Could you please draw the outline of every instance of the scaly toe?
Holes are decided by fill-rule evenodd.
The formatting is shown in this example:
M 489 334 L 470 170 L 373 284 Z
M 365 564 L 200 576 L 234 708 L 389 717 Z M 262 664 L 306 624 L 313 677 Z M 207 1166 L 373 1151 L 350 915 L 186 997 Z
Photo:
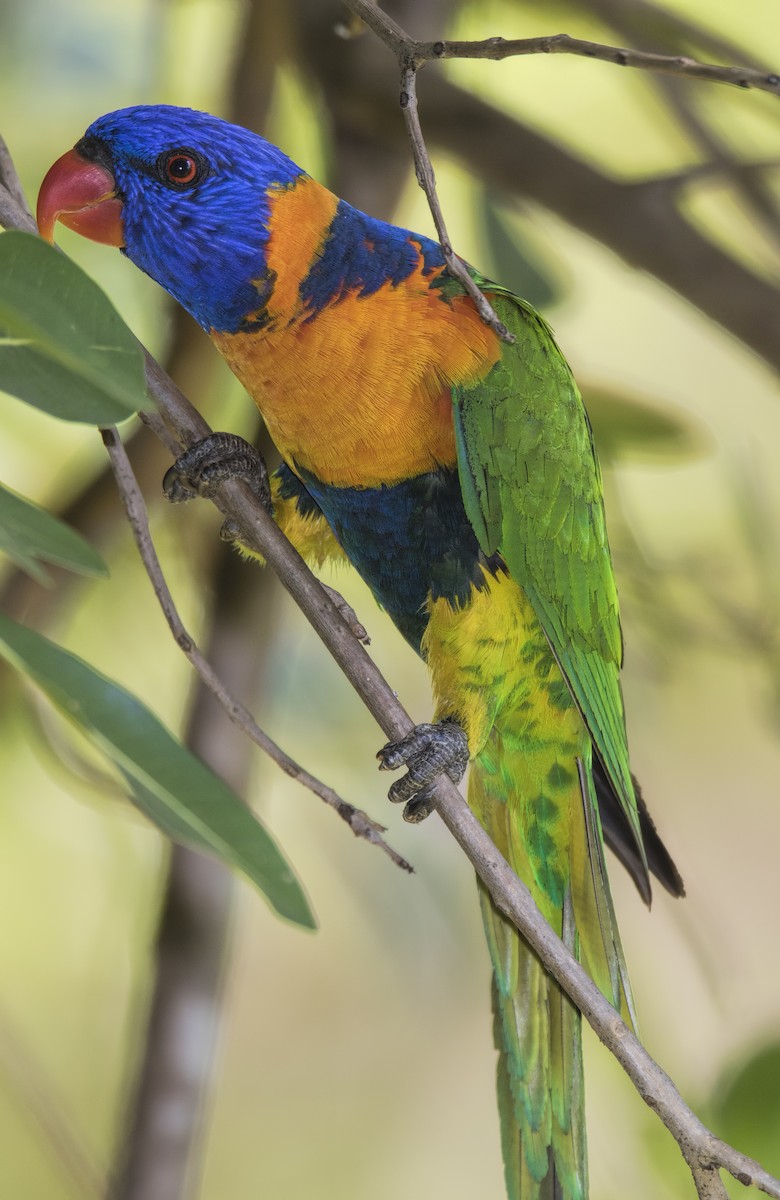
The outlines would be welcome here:
M 386 744 L 378 753 L 380 769 L 393 770 L 405 765 L 408 767 L 407 773 L 391 785 L 388 796 L 392 803 L 406 803 L 405 819 L 415 822 L 423 819 L 431 810 L 431 801 L 422 795 L 437 776 L 444 771 L 456 784 L 463 777 L 469 758 L 467 737 L 459 723 L 450 718 L 434 724 L 420 724 L 399 742 Z
M 163 490 L 169 501 L 176 503 L 188 500 L 197 496 L 210 497 L 225 480 L 238 478 L 247 482 L 268 511 L 274 515 L 267 472 L 263 458 L 252 445 L 237 435 L 225 432 L 216 432 L 196 443 L 181 455 L 167 472 L 163 480 Z

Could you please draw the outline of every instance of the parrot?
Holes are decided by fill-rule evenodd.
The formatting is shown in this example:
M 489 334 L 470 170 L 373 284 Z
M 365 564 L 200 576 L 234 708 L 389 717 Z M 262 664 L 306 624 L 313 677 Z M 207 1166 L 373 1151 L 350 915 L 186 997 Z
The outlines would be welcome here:
M 212 115 L 169 105 L 137 105 L 99 117 L 47 173 L 38 198 L 39 233 L 52 242 L 57 221 L 95 241 L 116 247 L 195 317 L 256 404 L 283 461 L 266 482 L 278 526 L 312 565 L 348 560 L 429 671 L 434 702 L 433 718 L 379 751 L 380 768 L 404 771 L 388 792 L 411 822 L 431 812 L 431 784 L 442 771 L 458 783 L 469 765 L 467 802 L 551 925 L 617 1011 L 635 1028 L 636 1016 L 607 877 L 604 846 L 612 848 L 649 906 L 652 874 L 674 897 L 685 894 L 681 877 L 656 829 L 630 767 L 621 681 L 623 642 L 598 461 L 582 398 L 549 324 L 528 302 L 464 264 L 511 335 L 509 342 L 481 317 L 435 240 L 364 214 L 337 197 L 262 136 Z M 492 969 L 492 1001 L 501 1143 L 508 1200 L 587 1200 L 588 1184 L 580 1014 L 480 884 L 479 899 Z M 165 478 L 170 499 L 192 496 L 213 479 L 244 472 L 253 449 L 235 435 L 220 433 L 185 452 Z

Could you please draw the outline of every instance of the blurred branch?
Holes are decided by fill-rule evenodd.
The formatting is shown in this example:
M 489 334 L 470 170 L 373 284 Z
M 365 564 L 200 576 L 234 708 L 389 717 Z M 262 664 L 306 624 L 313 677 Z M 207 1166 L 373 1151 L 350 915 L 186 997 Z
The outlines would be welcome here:
M 39 1131 L 47 1148 L 81 1200 L 115 1200 L 113 1193 L 104 1191 L 101 1171 L 86 1148 L 84 1135 L 74 1127 L 72 1117 L 63 1096 L 57 1093 L 53 1082 L 37 1057 L 33 1046 L 28 1044 L 22 1030 L 4 1005 L 0 1010 L 0 1076 L 7 1091 L 16 1101 L 20 1110 L 27 1113 Z
M 697 148 L 709 157 L 711 166 L 720 169 L 721 176 L 729 181 L 776 248 L 780 250 L 780 215 L 775 197 L 762 174 L 754 170 L 744 170 L 745 165 L 737 161 L 727 142 L 699 110 L 700 90 L 687 88 L 682 78 L 658 74 L 653 82 L 682 128 Z M 663 23 L 659 20 L 660 10 L 648 14 L 647 9 L 655 7 L 645 1 L 616 5 L 611 0 L 585 0 L 586 6 L 610 25 L 619 36 L 630 40 L 640 37 L 658 53 L 679 52 L 686 43 L 703 44 L 707 31 L 688 21 Z M 739 46 L 726 42 L 713 52 L 732 57 L 742 57 L 744 53 Z M 648 17 L 653 23 L 648 30 Z
M 127 517 L 142 561 L 175 642 L 198 674 L 202 682 L 214 695 L 231 721 L 290 777 L 311 791 L 337 812 L 356 836 L 380 847 L 396 865 L 412 874 L 413 868 L 382 837 L 385 827 L 374 821 L 364 812 L 343 800 L 338 794 L 304 769 L 280 748 L 260 727 L 246 708 L 231 694 L 184 627 L 163 574 L 151 537 L 143 499 L 133 474 L 132 468 L 117 431 L 112 428 L 101 431 Z
M 739 180 L 748 177 L 754 178 L 767 172 L 780 170 L 780 157 L 750 162 L 738 162 L 733 159 L 723 162 L 716 159 L 698 163 L 659 177 L 654 182 L 654 186 L 662 185 L 675 191 L 689 184 L 708 179 L 717 180 L 725 178 Z
M 141 1033 L 141 1059 L 127 1111 L 122 1122 L 117 1160 L 105 1193 L 107 1200 L 172 1200 L 185 1195 L 186 1181 L 193 1177 L 193 1155 L 200 1142 L 202 1105 L 211 1078 L 219 1022 L 224 965 L 229 945 L 229 924 L 233 887 L 232 874 L 219 863 L 174 844 L 160 920 L 155 939 L 154 975 L 148 1019 Z M 200 736 L 206 723 L 199 720 L 196 707 L 187 742 L 207 762 L 210 757 Z M 234 755 L 231 767 L 231 783 L 240 788 L 246 759 Z
M 571 54 L 629 67 L 684 76 L 689 78 L 734 85 L 747 89 L 754 89 L 780 96 L 780 74 L 769 73 L 750 67 L 732 67 L 700 62 L 688 56 L 659 54 L 611 46 L 572 37 L 564 33 L 524 39 L 489 38 L 481 41 L 419 41 L 412 38 L 372 0 L 343 0 L 344 4 L 367 24 L 395 54 L 403 69 L 417 69 L 428 62 L 456 58 L 501 60 L 510 57 L 538 54 Z

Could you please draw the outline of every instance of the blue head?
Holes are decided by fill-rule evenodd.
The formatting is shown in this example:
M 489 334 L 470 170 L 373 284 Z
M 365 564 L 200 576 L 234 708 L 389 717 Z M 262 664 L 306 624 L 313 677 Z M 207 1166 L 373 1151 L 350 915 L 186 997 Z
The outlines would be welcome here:
M 245 315 L 262 307 L 265 282 L 265 245 L 268 237 L 269 189 L 288 187 L 303 173 L 283 152 L 257 135 L 205 113 L 171 106 L 134 106 L 96 119 L 74 150 L 80 166 L 76 167 L 72 151 L 56 164 L 49 176 L 55 176 L 58 168 L 73 192 L 75 174 L 85 179 L 85 160 L 97 182 L 90 182 L 93 193 L 88 204 L 64 206 L 61 181 L 44 181 L 38 208 L 51 228 L 58 217 L 88 236 L 94 236 L 103 197 L 95 195 L 111 176 L 117 214 L 121 211 L 121 233 L 115 236 L 97 235 L 99 240 L 119 242 L 130 259 L 171 294 L 206 328 L 234 332 Z

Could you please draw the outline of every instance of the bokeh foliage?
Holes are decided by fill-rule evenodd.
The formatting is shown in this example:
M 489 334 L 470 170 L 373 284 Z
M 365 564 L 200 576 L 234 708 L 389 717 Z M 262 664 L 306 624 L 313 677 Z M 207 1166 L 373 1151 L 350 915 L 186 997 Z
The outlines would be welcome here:
M 503 63 L 450 63 L 427 68 L 420 81 L 421 111 L 454 244 L 464 256 L 542 304 L 590 400 L 604 464 L 627 647 L 625 686 L 635 770 L 689 887 L 681 905 L 659 896 L 649 916 L 614 868 L 620 924 L 647 1044 L 717 1131 L 776 1170 L 780 972 L 777 951 L 780 730 L 778 392 L 775 369 L 655 278 L 638 195 L 675 207 L 701 236 L 763 284 L 777 290 L 779 232 L 777 172 L 755 166 L 778 158 L 780 103 L 770 98 L 572 59 L 543 57 Z M 386 811 L 371 762 L 379 735 L 295 612 L 280 608 L 270 642 L 261 638 L 268 593 L 256 604 L 261 716 L 271 733 L 345 794 L 391 824 L 392 841 L 418 866 L 415 880 L 404 879 L 263 764 L 254 764 L 251 795 L 303 876 L 323 928 L 312 940 L 274 923 L 247 888 L 240 893 L 219 1063 L 199 1197 L 355 1197 L 500 1195 L 485 961 L 469 869 L 434 822 L 410 831 Z M 95 1196 L 122 1134 L 123 1106 L 150 988 L 150 943 L 164 874 L 164 847 L 95 777 L 95 768 L 49 713 L 30 704 L 3 675 L 0 899 L 9 919 L 0 938 L 0 1122 L 10 1132 L 0 1166 L 0 1195 Z M 131 102 L 164 101 L 208 108 L 255 125 L 354 202 L 430 233 L 430 220 L 410 172 L 390 56 L 382 47 L 330 37 L 339 6 L 320 0 L 173 0 L 105 6 L 95 0 L 0 5 L 2 127 L 32 197 L 46 168 L 98 114 Z M 111 583 L 56 581 L 47 593 L 22 585 L 9 569 L 4 604 L 139 694 L 172 727 L 184 725 L 190 678 L 166 636 L 108 486 L 97 437 L 0 397 L 0 478 L 85 531 L 111 565 Z M 663 9 L 641 0 L 410 2 L 392 10 L 426 36 L 519 36 L 560 31 L 645 48 L 780 66 L 775 0 L 736 6 L 679 0 Z M 605 1200 L 694 1194 L 679 1153 L 600 1048 L 587 1048 L 593 1194 Z M 100 282 L 131 326 L 170 366 L 213 423 L 251 434 L 252 412 L 207 345 L 120 256 L 63 233 L 62 246 Z M 150 441 L 137 441 L 137 465 L 153 507 L 153 527 L 187 623 L 205 635 L 220 624 L 214 514 L 155 505 L 165 459 Z M 429 712 L 424 674 L 356 581 L 335 579 L 370 628 L 376 659 L 419 719 Z M 563 152 L 560 177 L 504 125 L 463 122 L 468 99 L 492 106 Z M 615 179 L 624 183 L 625 222 L 643 270 L 626 263 L 588 206 L 606 202 Z M 582 159 L 606 184 L 587 193 L 571 184 Z M 236 586 L 252 594 L 254 568 L 242 566 Z M 466 102 L 435 87 L 438 78 L 465 92 Z M 491 163 L 479 161 L 475 140 L 489 148 Z

